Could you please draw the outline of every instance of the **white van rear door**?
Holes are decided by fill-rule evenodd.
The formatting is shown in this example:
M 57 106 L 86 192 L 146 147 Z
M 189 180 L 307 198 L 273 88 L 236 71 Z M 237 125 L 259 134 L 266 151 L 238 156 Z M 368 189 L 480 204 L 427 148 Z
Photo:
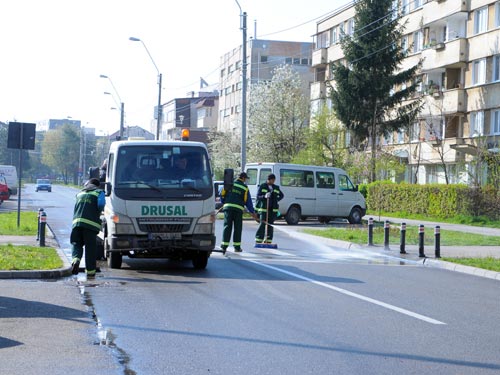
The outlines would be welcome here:
M 333 172 L 329 172 L 317 171 L 316 174 L 316 214 L 319 216 L 336 216 L 338 211 L 338 197 L 337 190 L 335 182 L 335 176 Z

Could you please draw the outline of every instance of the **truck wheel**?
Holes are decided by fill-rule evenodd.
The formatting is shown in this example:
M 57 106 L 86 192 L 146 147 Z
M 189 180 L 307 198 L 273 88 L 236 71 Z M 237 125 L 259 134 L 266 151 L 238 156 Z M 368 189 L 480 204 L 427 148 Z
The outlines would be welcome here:
M 351 211 L 350 216 L 349 214 L 348 220 L 350 224 L 360 224 L 362 220 L 362 216 L 361 211 L 358 207 L 354 207 Z
M 122 254 L 118 252 L 108 252 L 107 255 L 107 263 L 109 268 L 116 269 L 120 269 L 122 264 Z
M 288 225 L 296 225 L 299 223 L 301 216 L 301 211 L 299 207 L 293 206 L 294 207 L 290 207 L 286 215 L 285 219 Z
M 192 260 L 193 266 L 196 269 L 202 270 L 206 268 L 208 261 L 208 252 L 200 252 L 202 253 L 195 254 Z

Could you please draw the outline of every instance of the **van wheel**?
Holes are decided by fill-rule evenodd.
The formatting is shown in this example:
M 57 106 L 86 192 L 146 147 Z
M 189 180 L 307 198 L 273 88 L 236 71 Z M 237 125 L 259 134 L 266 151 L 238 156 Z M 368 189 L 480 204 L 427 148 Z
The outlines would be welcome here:
M 350 224 L 360 224 L 362 220 L 362 216 L 361 211 L 358 207 L 354 207 L 351 211 L 350 216 L 349 214 L 348 220 Z
M 202 270 L 206 268 L 208 263 L 208 252 L 201 252 L 199 253 L 194 255 L 192 262 L 194 268 L 200 270 Z
M 296 225 L 299 223 L 301 216 L 301 211 L 299 207 L 293 206 L 294 207 L 290 207 L 285 217 L 287 224 L 292 225 Z
M 118 252 L 108 252 L 107 255 L 107 263 L 109 268 L 116 269 L 120 269 L 122 264 L 122 254 Z

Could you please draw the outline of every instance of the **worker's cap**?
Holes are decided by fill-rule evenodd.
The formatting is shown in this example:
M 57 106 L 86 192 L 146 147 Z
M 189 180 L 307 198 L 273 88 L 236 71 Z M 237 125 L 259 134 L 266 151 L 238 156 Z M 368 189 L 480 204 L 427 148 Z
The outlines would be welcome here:
M 267 178 L 267 180 L 275 180 L 276 178 L 277 177 L 273 174 L 269 174 Z
M 100 182 L 99 180 L 95 178 L 91 178 L 91 179 L 87 181 L 84 185 L 86 187 L 88 187 L 92 185 L 98 188 L 100 186 Z
M 243 172 L 239 174 L 239 178 L 242 179 L 247 179 L 249 178 L 247 174 L 244 172 Z

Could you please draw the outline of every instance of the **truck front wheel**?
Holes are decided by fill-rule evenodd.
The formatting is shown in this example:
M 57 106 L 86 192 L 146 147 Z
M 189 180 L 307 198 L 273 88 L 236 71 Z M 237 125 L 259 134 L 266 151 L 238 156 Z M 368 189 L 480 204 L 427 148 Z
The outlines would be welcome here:
M 109 268 L 114 269 L 120 269 L 122 264 L 122 254 L 118 252 L 108 252 L 107 255 L 107 263 Z
M 199 253 L 194 255 L 193 260 L 192 258 L 193 267 L 196 269 L 201 270 L 205 269 L 208 263 L 208 259 L 209 255 L 208 252 L 201 252 Z

